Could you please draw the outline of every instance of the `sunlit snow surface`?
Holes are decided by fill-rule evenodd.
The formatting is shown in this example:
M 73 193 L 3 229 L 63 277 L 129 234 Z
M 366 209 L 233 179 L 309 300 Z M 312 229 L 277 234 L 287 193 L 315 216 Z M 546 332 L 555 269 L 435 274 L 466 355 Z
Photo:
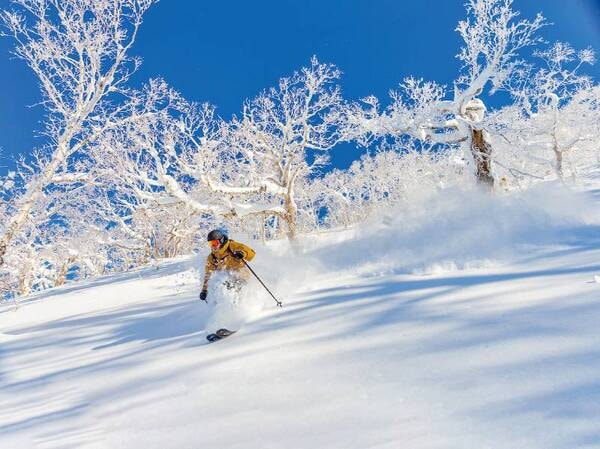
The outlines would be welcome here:
M 344 448 L 568 449 L 600 447 L 600 286 L 593 278 L 600 273 L 600 191 L 590 185 L 583 194 L 568 193 L 558 186 L 548 186 L 512 196 L 489 197 L 450 191 L 432 200 L 391 211 L 360 229 L 303 238 L 294 249 L 285 244 L 257 245 L 256 271 L 285 304 L 280 310 L 256 282 L 251 283 L 236 305 L 212 287 L 209 305 L 197 300 L 205 252 L 133 272 L 66 286 L 3 305 L 0 314 L 0 449 L 56 448 L 226 448 Z M 223 341 L 207 345 L 205 335 L 224 320 L 241 328 L 237 334 Z

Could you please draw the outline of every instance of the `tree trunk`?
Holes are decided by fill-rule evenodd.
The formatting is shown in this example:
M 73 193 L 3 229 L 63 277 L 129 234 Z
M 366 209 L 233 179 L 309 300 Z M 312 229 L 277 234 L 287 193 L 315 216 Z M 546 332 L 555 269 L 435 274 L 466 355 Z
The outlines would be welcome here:
M 488 188 L 491 190 L 494 186 L 494 179 L 491 173 L 491 162 L 492 148 L 490 144 L 486 142 L 483 130 L 473 129 L 472 128 L 471 145 L 471 150 L 476 166 L 476 179 L 479 184 Z
M 559 180 L 564 181 L 563 153 L 559 147 L 558 139 L 557 134 L 557 121 L 555 117 L 555 124 L 553 128 L 552 135 L 552 139 L 553 145 L 552 149 L 554 153 L 555 159 L 555 170 Z
M 287 226 L 287 236 L 289 240 L 295 240 L 297 233 L 297 222 L 296 224 L 297 216 L 297 207 L 291 195 L 286 195 L 285 202 L 285 219 Z
M 267 239 L 267 235 L 268 217 L 266 213 L 263 213 L 261 217 L 257 220 L 259 224 L 259 231 L 261 238 L 262 244 L 266 243 Z
M 54 286 L 56 287 L 64 285 L 66 282 L 66 277 L 70 268 L 75 261 L 75 258 L 71 257 L 64 262 L 58 272 Z
M 563 152 L 556 149 L 554 149 L 556 162 L 556 171 L 560 179 L 563 180 L 564 178 L 563 154 Z
M 32 263 L 30 262 L 31 253 L 27 256 L 29 257 L 28 262 L 23 267 L 22 266 L 18 275 L 18 296 L 25 296 L 31 293 L 32 287 L 32 277 L 31 273 L 32 269 Z

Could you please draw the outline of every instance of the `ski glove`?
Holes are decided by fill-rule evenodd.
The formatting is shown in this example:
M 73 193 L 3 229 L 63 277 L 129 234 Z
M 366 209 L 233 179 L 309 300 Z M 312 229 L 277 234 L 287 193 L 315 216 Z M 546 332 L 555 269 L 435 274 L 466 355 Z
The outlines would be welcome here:
M 240 260 L 244 259 L 245 255 L 242 251 L 234 251 L 233 254 L 234 258 Z
M 206 290 L 202 290 L 200 293 L 199 298 L 201 300 L 207 302 L 207 292 Z

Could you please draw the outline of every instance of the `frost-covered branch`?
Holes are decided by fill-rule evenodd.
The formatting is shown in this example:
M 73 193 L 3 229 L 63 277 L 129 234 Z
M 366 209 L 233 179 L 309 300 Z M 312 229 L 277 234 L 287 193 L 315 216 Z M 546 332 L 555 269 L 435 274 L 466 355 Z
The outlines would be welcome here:
M 448 100 L 445 88 L 436 83 L 410 78 L 405 79 L 399 90 L 392 92 L 392 103 L 383 111 L 378 111 L 378 101 L 373 98 L 366 99 L 364 108 L 353 107 L 349 114 L 362 142 L 388 136 L 398 139 L 406 136 L 446 146 L 457 146 L 462 149 L 465 159 L 469 161 L 476 178 L 484 185 L 493 185 L 492 150 L 484 119 L 487 108 L 479 97 L 491 82 L 491 93 L 500 88 L 506 88 L 514 78 L 522 64 L 518 59 L 519 50 L 542 42 L 535 34 L 546 22 L 539 13 L 534 20 L 518 19 L 519 13 L 512 9 L 512 0 L 467 0 L 467 18 L 458 24 L 457 30 L 465 42 L 457 56 L 463 64 L 460 75 L 455 83 L 453 98 Z
M 35 205 L 58 173 L 77 152 L 85 151 L 84 143 L 97 127 L 102 127 L 115 116 L 115 94 L 124 91 L 126 83 L 139 64 L 139 60 L 129 57 L 128 52 L 133 44 L 144 13 L 155 0 L 14 0 L 15 9 L 0 11 L 0 18 L 6 30 L 4 34 L 11 36 L 16 43 L 14 54 L 26 62 L 39 80 L 42 96 L 42 103 L 48 116 L 45 132 L 51 142 L 47 161 L 22 189 L 18 207 L 11 216 L 0 237 L 0 258 L 26 224 Z

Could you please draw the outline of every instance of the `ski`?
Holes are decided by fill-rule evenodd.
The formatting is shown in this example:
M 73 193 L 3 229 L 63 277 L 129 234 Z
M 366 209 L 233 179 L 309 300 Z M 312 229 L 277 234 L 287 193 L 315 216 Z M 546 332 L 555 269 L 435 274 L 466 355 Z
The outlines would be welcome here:
M 218 330 L 214 333 L 212 333 L 206 336 L 206 338 L 210 343 L 215 342 L 227 337 L 235 333 L 237 331 L 232 331 L 223 328 Z

